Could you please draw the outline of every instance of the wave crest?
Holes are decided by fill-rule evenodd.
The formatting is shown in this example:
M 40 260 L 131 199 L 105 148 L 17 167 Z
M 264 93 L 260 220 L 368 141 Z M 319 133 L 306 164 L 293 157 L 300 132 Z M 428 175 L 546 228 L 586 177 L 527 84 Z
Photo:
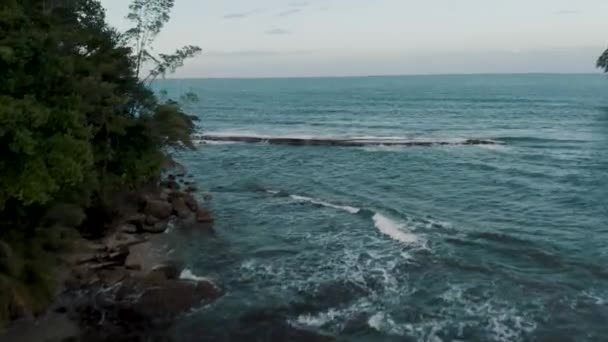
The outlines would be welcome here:
M 374 222 L 376 228 L 382 233 L 390 237 L 394 240 L 402 242 L 402 243 L 411 244 L 420 243 L 420 238 L 416 235 L 412 233 L 406 228 L 404 224 L 400 223 L 389 218 L 377 212 L 372 218 Z

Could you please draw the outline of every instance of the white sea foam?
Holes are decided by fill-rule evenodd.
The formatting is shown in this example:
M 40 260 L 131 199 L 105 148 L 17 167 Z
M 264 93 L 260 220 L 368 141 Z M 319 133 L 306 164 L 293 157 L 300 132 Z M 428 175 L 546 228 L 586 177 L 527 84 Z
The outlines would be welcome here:
M 338 205 L 327 202 L 321 200 L 303 196 L 295 195 L 290 195 L 290 199 L 291 198 L 297 201 L 306 202 L 327 207 L 346 211 L 352 214 L 356 214 L 360 212 L 361 209 L 355 207 L 343 205 Z
M 510 149 L 505 145 L 500 143 L 497 143 L 493 144 L 483 144 L 477 145 L 477 147 L 488 150 L 502 152 L 506 152 Z
M 409 231 L 405 225 L 389 218 L 377 212 L 373 217 L 374 224 L 379 231 L 397 241 L 408 244 L 414 244 L 420 242 L 420 238 L 414 234 Z
M 326 324 L 331 322 L 344 313 L 332 308 L 326 312 L 322 312 L 318 314 L 314 315 L 301 315 L 296 318 L 295 323 L 298 325 L 313 328 L 317 328 L 321 327 Z
M 215 145 L 232 145 L 237 144 L 240 142 L 232 141 L 222 141 L 204 140 L 199 140 L 195 141 L 196 144 Z
M 387 333 L 393 335 L 405 335 L 405 329 L 396 323 L 389 314 L 387 314 L 384 312 L 378 312 L 369 318 L 367 324 L 372 328 L 380 332 Z
M 180 274 L 179 278 L 183 280 L 202 281 L 211 281 L 207 278 L 198 276 L 194 274 L 191 270 L 186 268 Z

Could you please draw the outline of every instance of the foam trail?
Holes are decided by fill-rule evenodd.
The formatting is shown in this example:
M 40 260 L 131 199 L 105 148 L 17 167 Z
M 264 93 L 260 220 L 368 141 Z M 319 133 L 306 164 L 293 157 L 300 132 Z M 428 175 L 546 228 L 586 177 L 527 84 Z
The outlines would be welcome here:
M 356 214 L 359 213 L 361 209 L 350 206 L 346 206 L 338 205 L 327 202 L 312 198 L 303 196 L 295 195 L 290 195 L 290 199 L 291 198 L 298 201 L 308 202 L 313 204 L 320 205 L 326 207 L 342 210 L 346 211 L 352 214 Z
M 412 244 L 419 242 L 419 238 L 415 235 L 407 230 L 404 224 L 398 223 L 383 215 L 377 212 L 373 217 L 373 219 L 375 226 L 379 231 L 395 240 L 403 243 Z

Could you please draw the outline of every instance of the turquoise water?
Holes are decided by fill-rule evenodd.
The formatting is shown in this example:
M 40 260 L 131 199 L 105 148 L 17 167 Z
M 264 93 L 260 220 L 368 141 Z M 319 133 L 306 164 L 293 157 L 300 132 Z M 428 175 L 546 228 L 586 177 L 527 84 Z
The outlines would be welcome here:
M 608 79 L 600 75 L 489 75 L 485 76 L 441 76 L 239 80 L 169 80 L 159 84 L 171 94 L 194 90 L 202 100 L 188 109 L 201 118 L 200 131 L 209 134 L 258 135 L 277 137 L 393 137 L 430 140 L 491 139 L 503 144 L 487 146 L 369 147 L 291 146 L 237 143 L 205 144 L 179 155 L 202 188 L 215 196 L 210 205 L 217 218 L 215 235 L 209 237 L 173 232 L 177 252 L 193 273 L 213 277 L 228 290 L 225 298 L 185 318 L 173 330 L 182 340 L 229 340 L 235 331 L 249 330 L 263 340 L 264 329 L 256 326 L 260 321 L 283 322 L 299 328 L 325 333 L 346 341 L 608 341 Z

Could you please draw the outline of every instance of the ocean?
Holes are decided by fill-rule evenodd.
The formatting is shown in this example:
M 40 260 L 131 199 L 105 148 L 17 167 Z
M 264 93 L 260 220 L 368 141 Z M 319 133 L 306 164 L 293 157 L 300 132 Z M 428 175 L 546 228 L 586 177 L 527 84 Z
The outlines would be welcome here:
M 203 190 L 214 197 L 208 204 L 216 217 L 215 234 L 208 236 L 173 230 L 169 239 L 173 254 L 184 262 L 190 276 L 202 275 L 216 280 L 228 291 L 222 299 L 182 318 L 171 333 L 183 341 L 226 340 L 236 331 L 265 334 L 259 324 L 281 324 L 334 336 L 340 341 L 608 341 L 608 96 L 608 78 L 602 75 L 466 75 L 340 78 L 163 80 L 154 85 L 174 96 L 193 91 L 201 100 L 185 108 L 199 118 L 199 132 L 205 135 L 296 138 L 364 139 L 368 141 L 404 140 L 432 142 L 424 146 L 389 146 L 378 143 L 361 146 L 299 146 L 223 141 L 200 141 L 195 150 L 175 153 Z M 465 139 L 488 139 L 496 145 L 462 145 Z

